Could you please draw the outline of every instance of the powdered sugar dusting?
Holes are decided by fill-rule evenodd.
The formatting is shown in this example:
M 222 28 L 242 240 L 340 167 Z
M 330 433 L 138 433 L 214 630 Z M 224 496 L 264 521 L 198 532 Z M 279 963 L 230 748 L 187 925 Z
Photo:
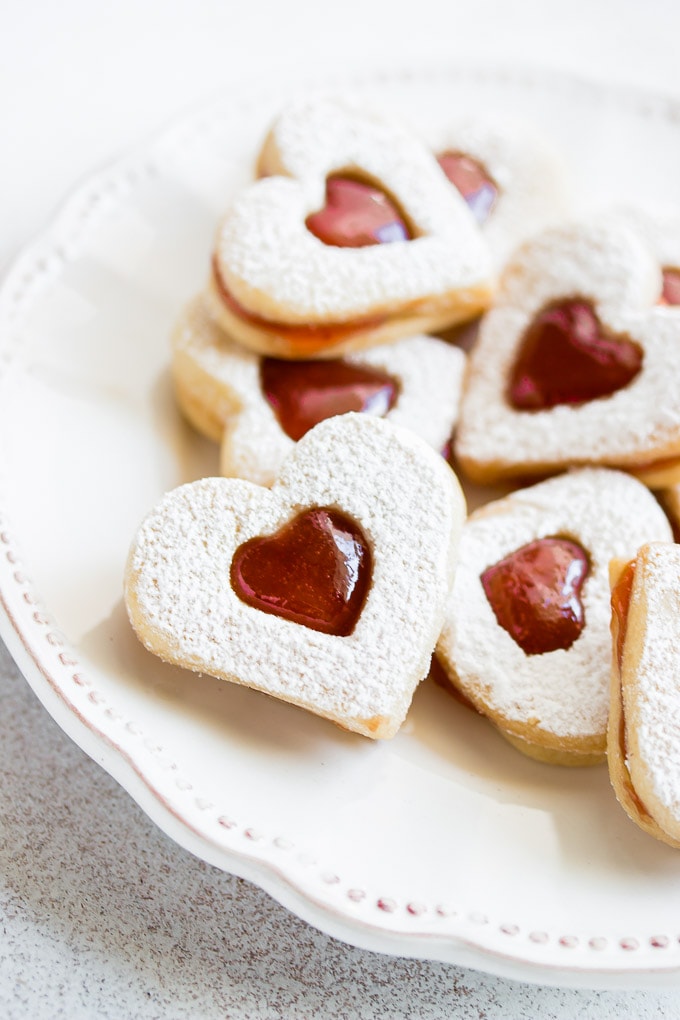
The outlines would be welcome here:
M 548 470 L 573 464 L 633 465 L 680 452 L 680 386 L 674 369 L 680 337 L 680 318 L 675 311 L 654 306 L 661 289 L 660 267 L 645 243 L 632 232 L 611 222 L 552 230 L 523 247 L 502 278 L 498 302 L 482 323 L 478 343 L 470 359 L 469 387 L 462 403 L 456 450 L 465 465 L 492 475 L 539 468 Z M 603 325 L 636 341 L 643 349 L 643 368 L 629 385 L 607 397 L 572 406 L 563 405 L 537 412 L 516 411 L 505 398 L 508 381 L 526 329 L 537 312 L 551 301 L 578 296 L 592 300 Z
M 270 485 L 274 481 L 283 459 L 293 448 L 294 442 L 282 429 L 270 404 L 263 395 L 260 380 L 260 357 L 230 340 L 205 311 L 203 298 L 199 297 L 188 306 L 177 326 L 173 340 L 173 357 L 180 390 L 192 389 L 194 399 L 209 405 L 209 421 L 221 420 L 223 428 L 221 473 L 244 478 L 259 484 Z M 441 451 L 451 437 L 457 418 L 466 357 L 461 350 L 436 338 L 420 335 L 345 357 L 348 362 L 384 370 L 399 384 L 397 403 L 385 415 L 386 420 L 415 432 L 437 451 Z
M 638 561 L 633 595 L 644 608 L 643 638 L 633 684 L 626 683 L 622 692 L 626 724 L 629 770 L 633 783 L 650 811 L 669 815 L 676 834 L 680 831 L 680 666 L 678 662 L 678 622 L 680 618 L 680 546 L 656 544 L 648 547 Z M 632 716 L 636 724 L 628 726 Z M 670 823 L 666 817 L 664 828 Z
M 625 224 L 644 240 L 649 247 L 654 257 L 662 267 L 680 267 L 680 211 L 677 206 L 659 205 L 647 205 L 643 208 L 628 206 L 617 207 L 610 213 L 612 221 Z
M 453 670 L 464 692 L 481 701 L 511 729 L 513 724 L 531 725 L 562 738 L 605 736 L 608 712 L 611 652 L 608 565 L 613 557 L 632 558 L 641 544 L 651 540 L 667 541 L 671 535 L 668 521 L 649 491 L 639 482 L 622 473 L 603 469 L 580 469 L 517 492 L 472 514 L 463 529 L 457 571 L 445 625 L 438 647 L 439 658 Z M 569 650 L 527 656 L 497 622 L 481 584 L 480 575 L 487 568 L 534 539 L 556 535 L 572 538 L 582 545 L 590 556 L 590 571 L 581 592 L 587 626 Z
M 266 318 L 287 323 L 334 322 L 401 308 L 413 302 L 438 301 L 466 288 L 488 288 L 492 274 L 488 248 L 464 201 L 443 175 L 431 151 L 417 137 L 396 124 L 339 100 L 319 99 L 291 107 L 280 116 L 265 145 L 262 160 L 264 171 L 278 175 L 259 180 L 239 195 L 221 223 L 216 244 L 216 255 L 221 278 L 240 304 Z M 306 217 L 324 205 L 326 176 L 339 170 L 359 173 L 385 189 L 400 205 L 417 236 L 412 240 L 357 249 L 340 248 L 324 244 L 304 227 Z
M 417 683 L 425 674 L 443 620 L 446 597 L 451 583 L 455 552 L 465 504 L 455 477 L 443 460 L 414 435 L 381 420 L 360 415 L 346 415 L 321 423 L 298 443 L 271 492 L 238 479 L 207 479 L 182 487 L 167 495 L 142 525 L 129 557 L 126 598 L 132 622 L 149 648 L 168 660 L 263 690 L 366 733 L 365 722 L 378 716 L 384 725 L 380 736 L 391 735 L 402 721 Z M 323 634 L 247 606 L 233 593 L 228 578 L 235 547 L 252 537 L 274 533 L 304 507 L 333 505 L 358 522 L 371 547 L 373 560 L 372 584 L 354 633 L 344 638 Z

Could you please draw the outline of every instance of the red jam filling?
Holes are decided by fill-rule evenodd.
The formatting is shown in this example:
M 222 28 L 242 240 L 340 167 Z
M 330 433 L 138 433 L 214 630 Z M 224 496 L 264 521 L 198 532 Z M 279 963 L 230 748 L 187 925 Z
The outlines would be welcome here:
M 520 548 L 482 573 L 481 580 L 487 598 L 499 624 L 529 656 L 571 647 L 583 630 L 585 618 L 580 592 L 589 570 L 588 556 L 579 543 L 561 537 L 549 537 L 536 540 Z
M 617 667 L 620 678 L 626 636 L 629 611 L 636 566 L 636 560 L 627 563 L 613 587 L 611 595 L 612 619 L 612 630 L 614 638 Z M 634 809 L 644 818 L 651 819 L 649 811 L 635 789 L 626 766 L 624 786 L 627 795 Z M 625 766 L 627 757 L 627 747 L 626 724 L 622 703 L 619 718 L 618 737 L 621 759 Z M 621 699 L 621 688 L 618 695 Z
M 672 267 L 667 267 L 662 270 L 662 293 L 660 303 L 673 306 L 680 305 L 680 269 Z
M 449 180 L 454 185 L 464 198 L 475 218 L 480 225 L 486 222 L 494 208 L 498 195 L 498 187 L 481 163 L 461 152 L 444 152 L 437 157 L 439 164 Z
M 526 331 L 512 372 L 508 389 L 508 401 L 517 410 L 534 411 L 548 409 L 558 405 L 574 405 L 610 395 L 626 386 L 640 371 L 643 355 L 641 347 L 626 336 L 614 334 L 602 325 L 590 303 L 581 299 L 570 299 L 550 305 L 537 315 Z
M 611 606 L 613 615 L 617 662 L 620 673 L 626 636 L 628 615 L 635 572 L 635 559 L 625 566 L 612 589 L 611 598 Z
M 348 412 L 359 412 L 383 416 L 393 407 L 398 395 L 398 386 L 394 379 L 380 370 L 361 366 L 342 360 L 329 360 L 287 361 L 265 357 L 260 362 L 260 381 L 263 394 L 273 410 L 284 432 L 292 439 L 296 441 L 317 424 L 325 419 Z
M 306 219 L 307 229 L 327 245 L 354 248 L 411 239 L 410 232 L 396 205 L 384 192 L 372 185 L 353 179 L 340 176 L 330 176 L 326 184 L 326 205 Z
M 300 513 L 274 535 L 251 539 L 237 549 L 232 561 L 230 576 L 232 587 L 239 598 L 250 606 L 327 634 L 346 636 L 352 633 L 363 607 L 371 577 L 371 554 L 366 540 L 358 526 L 345 515 L 331 508 L 315 508 Z

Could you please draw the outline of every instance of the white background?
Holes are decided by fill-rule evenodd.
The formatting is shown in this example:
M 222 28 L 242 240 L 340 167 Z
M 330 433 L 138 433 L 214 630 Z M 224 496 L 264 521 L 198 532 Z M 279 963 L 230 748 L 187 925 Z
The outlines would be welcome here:
M 345 947 L 305 926 L 256 889 L 196 861 L 160 834 L 112 781 L 65 738 L 36 701 L 6 655 L 0 657 L 0 1014 L 4 1017 L 367 1017 L 591 1017 L 644 1018 L 680 1016 L 680 993 L 563 991 L 517 984 L 442 965 L 391 959 Z M 177 115 L 220 91 L 241 95 L 254 85 L 274 83 L 283 96 L 291 79 L 348 70 L 494 60 L 567 70 L 591 79 L 633 85 L 680 95 L 680 5 L 672 0 L 572 0 L 556 4 L 553 0 L 421 0 L 399 4 L 382 0 L 235 2 L 228 0 L 121 0 L 106 5 L 84 0 L 0 0 L 0 267 L 8 262 L 85 176 Z

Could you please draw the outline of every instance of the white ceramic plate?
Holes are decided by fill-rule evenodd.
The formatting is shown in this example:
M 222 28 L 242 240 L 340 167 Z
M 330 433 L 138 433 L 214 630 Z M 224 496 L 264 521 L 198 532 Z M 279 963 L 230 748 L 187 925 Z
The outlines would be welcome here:
M 236 187 L 248 179 L 256 146 L 282 97 L 269 93 L 251 100 L 218 102 L 173 126 L 137 153 L 90 180 L 9 273 L 0 292 L 0 586 L 2 634 L 31 685 L 62 728 L 120 782 L 167 834 L 205 860 L 256 882 L 298 915 L 334 936 L 373 950 L 453 962 L 523 979 L 591 987 L 680 980 L 680 855 L 634 828 L 612 797 L 606 769 L 572 770 L 540 766 L 517 753 L 486 724 L 429 682 L 420 686 L 403 732 L 391 742 L 375 744 L 256 693 L 163 665 L 143 650 L 130 631 L 121 597 L 123 567 L 129 543 L 140 520 L 166 489 L 217 470 L 217 449 L 193 435 L 175 410 L 168 376 L 168 334 L 181 305 L 204 282 L 215 221 Z M 680 203 L 680 109 L 674 101 L 602 88 L 546 73 L 471 69 L 380 77 L 353 84 L 375 102 L 394 107 L 426 126 L 463 111 L 520 114 L 546 129 L 566 155 L 582 209 L 640 196 Z

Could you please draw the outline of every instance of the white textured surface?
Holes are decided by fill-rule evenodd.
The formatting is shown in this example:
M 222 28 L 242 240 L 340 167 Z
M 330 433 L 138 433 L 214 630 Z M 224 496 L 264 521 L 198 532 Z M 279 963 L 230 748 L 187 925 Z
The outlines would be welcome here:
M 353 949 L 317 933 L 253 886 L 206 866 L 166 839 L 110 777 L 77 748 L 49 718 L 5 654 L 0 671 L 0 769 L 4 794 L 0 803 L 0 907 L 3 938 L 0 953 L 0 1003 L 7 1020 L 54 1017 L 90 1018 L 272 1018 L 314 1015 L 352 1020 L 382 1015 L 430 1020 L 485 1018 L 650 1020 L 680 1016 L 676 991 L 598 992 L 552 989 L 496 979 L 461 968 L 385 957 Z M 268 72 L 281 90 L 292 74 L 375 66 L 375 34 L 355 31 L 368 15 L 380 26 L 383 56 L 399 66 L 445 60 L 526 61 L 545 68 L 573 70 L 601 82 L 625 82 L 680 93 L 677 54 L 679 12 L 676 0 L 657 0 L 651 8 L 634 0 L 576 0 L 569 6 L 526 0 L 511 5 L 485 0 L 459 11 L 449 0 L 422 0 L 416 19 L 411 5 L 347 0 L 322 49 L 308 44 L 318 37 L 318 6 L 302 0 L 275 6 L 253 3 L 240 9 L 214 0 L 137 3 L 124 0 L 109 10 L 77 0 L 51 5 L 11 0 L 5 5 L 0 67 L 7 139 L 2 162 L 0 262 L 5 261 L 44 224 L 62 197 L 83 176 L 210 91 L 229 87 L 237 94 Z
M 656 500 L 642 484 L 620 472 L 584 468 L 522 490 L 475 513 L 464 525 L 458 564 L 446 624 L 438 646 L 439 657 L 452 665 L 463 691 L 509 729 L 532 740 L 531 725 L 537 725 L 548 737 L 535 736 L 537 741 L 554 747 L 562 738 L 583 739 L 599 736 L 604 748 L 609 702 L 609 683 L 611 659 L 609 561 L 615 557 L 630 559 L 645 541 L 670 541 L 670 527 Z M 498 623 L 479 579 L 487 568 L 533 540 L 551 536 L 569 537 L 579 543 L 589 555 L 590 568 L 581 592 L 585 619 L 584 631 L 569 649 L 528 656 Z

